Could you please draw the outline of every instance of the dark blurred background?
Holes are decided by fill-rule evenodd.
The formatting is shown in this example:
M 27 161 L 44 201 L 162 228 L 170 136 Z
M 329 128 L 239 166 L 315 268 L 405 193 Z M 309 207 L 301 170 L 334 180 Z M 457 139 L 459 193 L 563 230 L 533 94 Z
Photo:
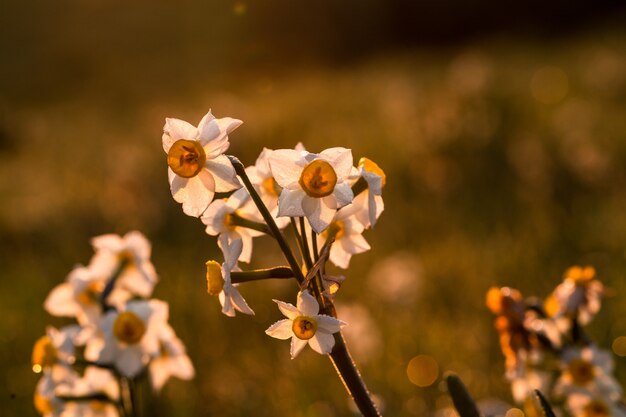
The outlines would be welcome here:
M 312 152 L 333 146 L 352 147 L 355 160 L 368 155 L 387 172 L 386 211 L 375 229 L 365 233 L 373 248 L 367 254 L 354 257 L 338 302 L 355 356 L 372 391 L 383 400 L 386 415 L 451 415 L 440 377 L 447 371 L 459 372 L 477 398 L 505 409 L 512 404 L 491 315 L 484 306 L 484 294 L 491 285 L 514 285 L 526 295 L 546 296 L 560 281 L 562 272 L 572 264 L 593 264 L 612 295 L 588 331 L 605 349 L 626 332 L 626 194 L 626 9 L 618 2 L 530 2 L 357 0 L 333 1 L 202 1 L 10 0 L 0 3 L 0 244 L 3 265 L 0 283 L 0 415 L 34 415 L 32 395 L 38 376 L 30 372 L 30 348 L 47 326 L 68 323 L 48 315 L 41 306 L 47 294 L 77 264 L 90 261 L 89 237 L 104 233 L 141 229 L 153 242 L 153 259 L 161 278 L 154 295 L 171 303 L 170 321 L 185 342 L 198 374 L 193 382 L 170 381 L 151 413 L 156 416 L 263 416 L 289 414 L 297 416 L 336 416 L 349 414 L 346 395 L 328 360 L 308 351 L 290 362 L 287 345 L 267 337 L 263 331 L 280 316 L 270 298 L 293 300 L 296 286 L 281 282 L 245 285 L 241 290 L 258 315 L 231 319 L 220 315 L 218 302 L 205 294 L 204 261 L 220 256 L 200 221 L 185 216 L 170 195 L 160 137 L 165 117 L 178 117 L 196 124 L 210 107 L 217 117 L 232 116 L 245 122 L 231 137 L 231 152 L 250 165 L 263 148 L 292 147 L 301 140 Z M 271 241 L 260 238 L 252 267 L 284 263 Z M 618 378 L 626 380 L 626 358 L 616 356 Z

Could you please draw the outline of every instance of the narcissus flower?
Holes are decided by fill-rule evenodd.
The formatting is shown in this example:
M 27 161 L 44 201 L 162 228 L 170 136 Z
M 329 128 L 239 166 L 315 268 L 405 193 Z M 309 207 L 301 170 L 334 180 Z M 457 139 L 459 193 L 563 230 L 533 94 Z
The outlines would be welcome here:
M 304 290 L 299 293 L 297 299 L 297 306 L 277 300 L 272 300 L 277 303 L 280 310 L 287 318 L 276 322 L 266 330 L 266 334 L 275 338 L 285 340 L 291 338 L 291 359 L 295 358 L 307 344 L 315 351 L 321 354 L 330 354 L 335 343 L 333 334 L 339 331 L 346 323 L 331 316 L 319 314 L 319 305 L 316 300 L 308 291 Z
M 171 376 L 186 380 L 193 378 L 194 374 L 194 368 L 189 358 L 186 353 L 185 347 L 182 342 L 176 335 L 173 329 L 169 325 L 165 325 L 161 330 L 158 336 L 160 347 L 158 356 L 151 361 L 149 367 L 152 385 L 155 391 L 160 391 L 163 386 Z
M 168 177 L 173 198 L 178 202 L 183 204 L 183 212 L 190 216 L 199 217 L 204 211 L 212 200 L 215 192 L 227 192 L 241 187 L 236 175 L 233 166 L 224 154 L 229 146 L 228 134 L 241 125 L 242 121 L 228 117 L 217 119 L 209 111 L 202 119 L 197 127 L 179 119 L 167 118 L 162 138 L 163 148 L 167 154 L 168 172 Z
M 367 189 L 356 196 L 353 202 L 355 217 L 366 227 L 373 227 L 380 216 L 384 209 L 384 203 L 382 197 L 382 190 L 386 183 L 386 176 L 383 170 L 374 162 L 366 157 L 360 159 L 358 166 L 358 175 L 364 179 L 367 184 Z
M 73 363 L 75 359 L 75 340 L 80 331 L 80 327 L 76 325 L 71 325 L 63 327 L 59 330 L 51 326 L 47 327 L 45 335 L 41 337 L 35 342 L 32 353 L 32 370 L 37 373 L 48 370 L 57 365 L 67 366 Z
M 216 200 L 211 203 L 201 218 L 202 222 L 206 225 L 206 233 L 213 236 L 218 235 L 227 237 L 229 242 L 236 240 L 242 240 L 242 251 L 238 260 L 246 263 L 250 262 L 252 254 L 253 238 L 264 233 L 255 230 L 237 225 L 235 216 L 257 222 L 262 219 L 255 205 L 245 204 L 250 201 L 250 197 L 246 189 L 242 188 L 233 193 L 229 198 Z
M 363 236 L 364 227 L 347 209 L 342 209 L 337 211 L 332 221 L 326 230 L 317 236 L 318 242 L 318 246 L 322 246 L 327 239 L 332 236 L 336 239 L 331 246 L 329 259 L 332 263 L 341 268 L 347 269 L 352 255 L 362 253 L 370 249 L 370 246 Z
M 245 314 L 254 315 L 254 311 L 248 306 L 246 302 L 237 289 L 237 285 L 231 283 L 231 272 L 240 270 L 236 263 L 242 251 L 242 240 L 236 240 L 229 242 L 228 237 L 224 235 L 220 235 L 218 239 L 218 243 L 224 255 L 224 262 L 221 266 L 218 262 L 212 260 L 206 263 L 207 269 L 206 277 L 207 279 L 207 290 L 210 295 L 218 295 L 222 308 L 222 313 L 230 317 L 235 317 L 235 310 L 239 311 Z
M 619 402 L 609 401 L 600 397 L 594 396 L 587 392 L 575 392 L 567 396 L 566 405 L 572 416 L 577 417 L 626 417 L 626 405 Z
M 589 323 L 593 317 L 597 314 L 601 306 L 601 301 L 604 294 L 604 287 L 600 281 L 596 278 L 595 269 L 589 266 L 585 267 L 573 266 L 566 271 L 564 275 L 564 281 L 554 291 L 552 295 L 555 305 L 553 314 L 557 318 L 564 316 L 570 318 L 576 318 L 581 325 L 585 325 Z
M 94 237 L 91 242 L 96 252 L 91 261 L 89 267 L 95 275 L 104 277 L 108 280 L 117 275 L 115 287 L 125 291 L 131 295 L 113 291 L 107 301 L 111 304 L 117 306 L 126 302 L 131 296 L 150 297 L 158 278 L 154 266 L 150 260 L 151 252 L 151 244 L 143 234 L 137 231 L 131 231 L 123 236 L 108 234 Z
M 113 364 L 120 373 L 129 377 L 133 377 L 139 374 L 152 357 L 158 355 L 160 347 L 158 337 L 168 318 L 168 304 L 158 300 L 129 301 L 121 311 L 109 311 L 102 318 L 100 327 L 101 331 L 100 335 L 89 340 L 86 346 L 85 357 L 100 364 Z
M 313 229 L 319 234 L 326 229 L 332 220 L 336 210 L 352 202 L 353 193 L 348 182 L 348 178 L 352 169 L 352 155 L 351 150 L 338 147 L 325 150 L 319 154 L 286 149 L 274 150 L 269 157 L 272 175 L 282 190 L 279 197 L 279 216 L 299 217 L 304 215 L 308 219 Z

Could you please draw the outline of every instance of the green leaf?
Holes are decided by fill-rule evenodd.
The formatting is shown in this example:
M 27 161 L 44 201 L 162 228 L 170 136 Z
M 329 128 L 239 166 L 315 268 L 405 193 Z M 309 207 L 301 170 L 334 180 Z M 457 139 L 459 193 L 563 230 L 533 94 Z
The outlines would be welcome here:
M 461 417 L 482 417 L 475 402 L 464 384 L 458 376 L 454 374 L 449 374 L 446 379 L 448 391 L 455 407 Z

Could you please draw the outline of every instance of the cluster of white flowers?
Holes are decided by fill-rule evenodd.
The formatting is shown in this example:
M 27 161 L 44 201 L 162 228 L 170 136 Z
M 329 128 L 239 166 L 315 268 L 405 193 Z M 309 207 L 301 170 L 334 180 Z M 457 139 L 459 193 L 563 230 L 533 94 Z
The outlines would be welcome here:
M 491 288 L 487 295 L 487 305 L 496 316 L 495 325 L 500 335 L 500 344 L 506 360 L 507 377 L 511 382 L 513 397 L 519 403 L 531 408 L 535 389 L 547 395 L 555 409 L 574 417 L 626 417 L 622 388 L 613 375 L 613 360 L 610 352 L 599 349 L 585 333 L 583 326 L 589 323 L 600 309 L 604 290 L 602 283 L 597 279 L 594 267 L 573 266 L 567 270 L 562 281 L 544 302 L 533 298 L 524 300 L 519 291 L 509 288 Z
M 171 375 L 185 380 L 193 377 L 194 369 L 182 343 L 168 323 L 168 306 L 166 302 L 150 298 L 158 278 L 150 259 L 151 243 L 140 233 L 135 231 L 122 236 L 110 234 L 96 237 L 92 241 L 95 253 L 88 265 L 75 267 L 64 282 L 53 289 L 43 305 L 51 315 L 74 318 L 78 323 L 57 329 L 51 326 L 35 344 L 32 356 L 33 370 L 43 375 L 36 389 L 34 402 L 39 413 L 45 416 L 117 416 L 126 409 L 120 387 L 125 382 L 148 376 L 155 391 L 159 391 Z
M 237 170 L 238 160 L 224 155 L 229 146 L 228 134 L 241 125 L 241 121 L 230 118 L 216 119 L 209 111 L 196 127 L 179 119 L 166 119 L 162 141 L 167 157 L 169 180 L 172 195 L 182 206 L 185 214 L 200 218 L 205 225 L 207 234 L 216 236 L 224 257 L 223 264 L 213 260 L 207 262 L 208 293 L 219 296 L 223 314 L 234 316 L 236 311 L 247 314 L 255 314 L 239 292 L 238 285 L 253 278 L 258 271 L 241 271 L 237 261 L 248 263 L 252 260 L 253 238 L 266 234 L 284 242 L 281 230 L 291 225 L 299 246 L 302 261 L 298 267 L 291 263 L 289 267 L 301 286 L 297 299 L 298 308 L 278 300 L 279 308 L 289 318 L 271 326 L 266 333 L 280 339 L 292 338 L 292 358 L 296 356 L 307 343 L 320 354 L 330 354 L 335 342 L 333 335 L 345 324 L 330 315 L 328 308 L 319 315 L 320 305 L 330 301 L 345 277 L 328 275 L 325 271 L 326 260 L 341 268 L 347 268 L 352 256 L 369 250 L 370 246 L 362 235 L 365 229 L 373 227 L 383 210 L 382 190 L 386 181 L 385 173 L 371 160 L 363 158 L 354 167 L 352 151 L 341 147 L 330 148 L 318 153 L 309 152 L 300 143 L 293 149 L 263 150 L 254 165 Z M 281 248 L 289 260 L 289 248 L 284 244 Z M 263 278 L 272 278 L 271 271 L 264 274 Z

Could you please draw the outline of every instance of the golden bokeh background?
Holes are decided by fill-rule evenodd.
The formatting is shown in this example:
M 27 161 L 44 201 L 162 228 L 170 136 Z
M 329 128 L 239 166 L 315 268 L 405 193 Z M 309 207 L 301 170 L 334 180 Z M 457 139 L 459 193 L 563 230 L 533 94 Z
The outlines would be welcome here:
M 365 234 L 373 249 L 353 259 L 337 301 L 340 317 L 351 324 L 345 332 L 366 382 L 389 415 L 450 415 L 442 377 L 450 370 L 459 374 L 476 397 L 503 415 L 514 405 L 503 375 L 504 366 L 484 296 L 489 287 L 509 285 L 528 295 L 545 296 L 558 284 L 565 269 L 574 264 L 594 265 L 611 294 L 588 331 L 602 347 L 615 349 L 618 380 L 625 381 L 626 293 L 626 40 L 624 10 L 607 1 L 590 8 L 579 2 L 531 3 L 526 7 L 479 1 L 472 5 L 450 1 L 422 4 L 405 1 L 208 1 L 10 0 L 2 5 L 0 87 L 0 242 L 3 266 L 0 273 L 0 415 L 34 415 L 32 396 L 38 377 L 30 371 L 30 349 L 47 325 L 61 326 L 69 321 L 51 317 L 41 307 L 46 296 L 76 264 L 89 262 L 91 236 L 140 229 L 153 243 L 153 260 L 161 279 L 153 295 L 170 303 L 170 322 L 185 343 L 198 374 L 193 382 L 171 381 L 149 409 L 151 416 L 342 416 L 351 413 L 346 394 L 329 361 L 308 350 L 291 362 L 287 344 L 267 337 L 263 331 L 281 316 L 271 298 L 294 302 L 296 286 L 286 282 L 251 283 L 240 288 L 257 316 L 229 318 L 220 315 L 218 301 L 205 294 L 204 269 L 205 260 L 222 257 L 199 220 L 185 216 L 170 195 L 160 137 L 165 116 L 196 122 L 211 108 L 216 116 L 241 118 L 245 124 L 232 134 L 230 152 L 250 165 L 263 148 L 291 147 L 301 141 L 311 152 L 334 146 L 351 147 L 356 161 L 363 155 L 374 160 L 386 171 L 385 212 L 376 227 Z M 284 264 L 279 252 L 266 237 L 256 240 L 252 267 Z

